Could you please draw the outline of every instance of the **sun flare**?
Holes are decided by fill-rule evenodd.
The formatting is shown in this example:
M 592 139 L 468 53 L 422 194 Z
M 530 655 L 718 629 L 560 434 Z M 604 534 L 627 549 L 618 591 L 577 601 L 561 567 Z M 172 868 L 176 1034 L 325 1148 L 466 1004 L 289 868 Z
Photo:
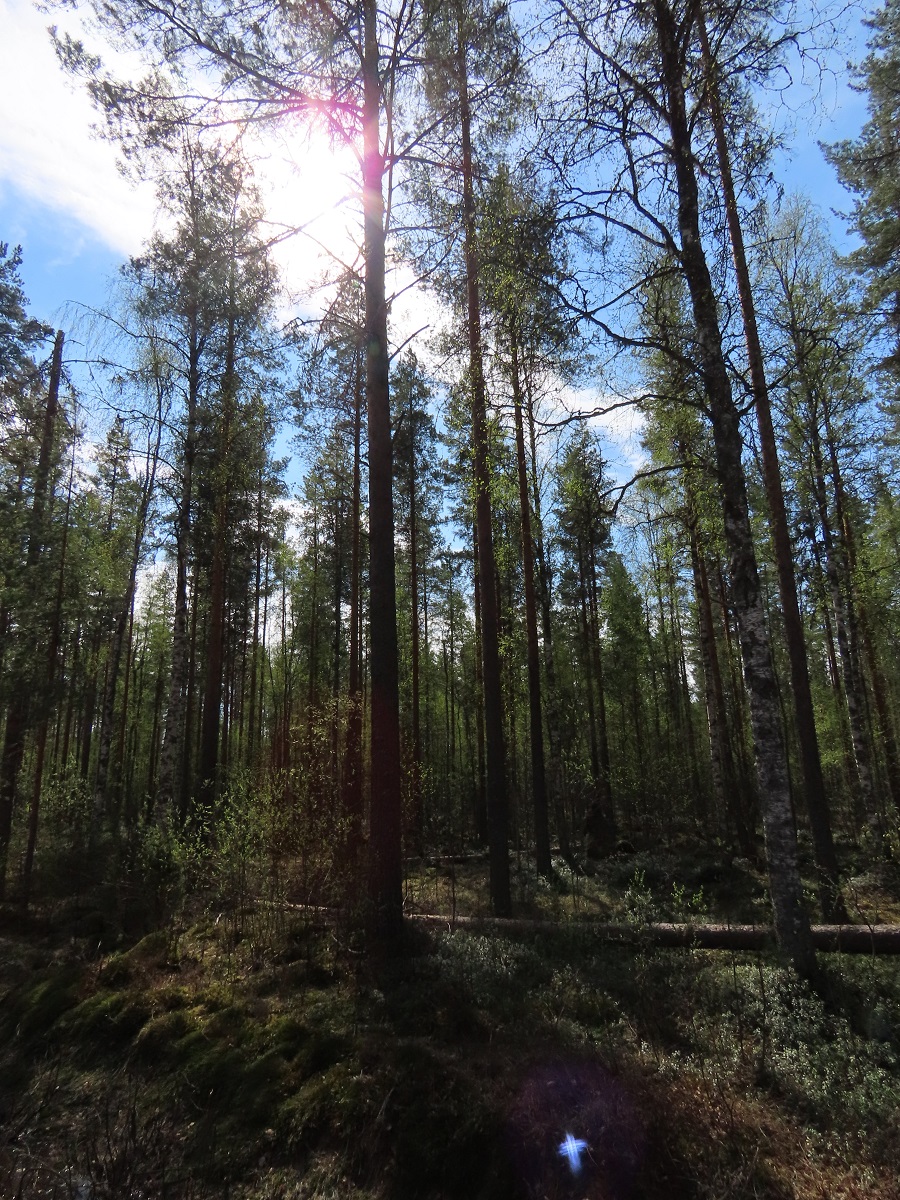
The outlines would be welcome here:
M 301 288 L 311 279 L 330 273 L 355 260 L 361 236 L 360 187 L 358 179 L 358 160 L 350 147 L 334 144 L 322 130 L 296 128 L 280 130 L 259 141 L 257 178 L 275 236 L 282 230 L 285 236 L 276 248 L 276 257 L 288 288 Z

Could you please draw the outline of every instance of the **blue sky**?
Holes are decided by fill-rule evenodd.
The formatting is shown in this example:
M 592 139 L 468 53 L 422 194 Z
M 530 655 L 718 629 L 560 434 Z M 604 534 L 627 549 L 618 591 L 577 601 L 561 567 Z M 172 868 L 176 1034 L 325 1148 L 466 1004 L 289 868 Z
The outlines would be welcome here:
M 95 307 L 102 304 L 108 288 L 108 280 L 116 274 L 123 257 L 118 247 L 112 247 L 76 219 L 25 194 L 4 181 L 0 193 L 0 237 L 12 245 L 22 243 L 25 257 L 22 272 L 31 312 L 52 325 L 69 325 L 68 314 L 64 310 L 68 302 L 75 301 Z
M 107 280 L 130 253 L 135 253 L 153 225 L 153 196 L 149 186 L 136 188 L 117 173 L 115 148 L 92 137 L 90 127 L 95 118 L 87 97 L 66 79 L 56 61 L 46 33 L 49 17 L 36 11 L 27 0 L 0 0 L 0 26 L 5 30 L 0 56 L 0 239 L 24 245 L 24 278 L 35 316 L 58 320 L 67 301 L 101 304 Z M 824 116 L 808 106 L 797 114 L 791 156 L 780 161 L 778 174 L 789 190 L 803 191 L 826 210 L 849 206 L 849 200 L 822 157 L 817 142 L 856 134 L 865 118 L 865 99 L 848 88 L 840 56 L 836 61 L 838 76 L 824 97 Z M 828 216 L 834 237 L 844 237 L 844 222 Z M 857 53 L 861 53 L 863 34 L 857 40 Z
M 155 205 L 152 188 L 124 178 L 117 169 L 115 148 L 91 135 L 96 116 L 84 92 L 63 75 L 45 30 L 51 19 L 26 0 L 0 0 L 0 177 L 0 240 L 24 246 L 23 278 L 32 314 L 69 331 L 73 329 L 72 305 L 102 307 L 119 266 L 153 233 Z M 338 244 L 347 258 L 357 207 L 346 178 L 354 173 L 351 161 L 336 166 L 324 145 L 306 142 L 298 131 L 287 130 L 280 143 L 267 142 L 261 174 L 273 218 L 289 225 L 309 220 L 311 237 L 299 237 L 279 250 L 283 278 L 297 289 L 324 266 L 317 243 Z M 838 246 L 849 249 L 845 223 L 829 210 L 850 208 L 851 201 L 820 152 L 818 142 L 856 136 L 866 117 L 865 98 L 850 89 L 846 60 L 864 54 L 865 31 L 858 22 L 847 47 L 833 59 L 834 70 L 816 104 L 799 85 L 787 96 L 792 112 L 784 106 L 772 115 L 773 122 L 789 129 L 790 153 L 779 157 L 776 174 L 788 191 L 804 192 L 820 207 Z M 642 458 L 634 416 L 623 411 L 599 422 L 616 475 L 626 479 Z M 419 290 L 406 295 L 407 313 L 399 305 L 392 311 L 397 342 L 426 322 L 442 323 L 442 315 L 432 310 Z M 139 68 L 127 56 L 113 55 L 119 73 Z M 585 393 L 574 406 L 594 407 L 597 396 Z M 79 349 L 70 335 L 67 358 L 78 358 Z

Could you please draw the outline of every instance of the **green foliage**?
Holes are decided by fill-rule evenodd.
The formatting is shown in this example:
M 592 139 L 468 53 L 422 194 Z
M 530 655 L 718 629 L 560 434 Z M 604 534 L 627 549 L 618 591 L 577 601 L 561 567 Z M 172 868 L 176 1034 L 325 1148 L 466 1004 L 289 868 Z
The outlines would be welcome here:
M 900 156 L 897 131 L 900 126 L 900 53 L 900 8 L 895 0 L 887 0 L 865 23 L 871 31 L 868 54 L 856 71 L 859 89 L 868 93 L 869 117 L 858 140 L 839 142 L 827 151 L 844 185 L 857 196 L 852 213 L 854 224 L 864 243 L 850 255 L 850 262 L 867 278 L 869 303 L 881 316 L 893 344 L 884 363 L 895 376 L 900 368 L 900 274 L 897 267 L 900 236 L 897 214 L 900 203 Z
M 11 382 L 35 371 L 32 357 L 37 346 L 51 334 L 50 328 L 27 315 L 28 304 L 20 271 L 22 263 L 22 246 L 10 250 L 9 243 L 0 241 L 0 385 L 5 404 Z

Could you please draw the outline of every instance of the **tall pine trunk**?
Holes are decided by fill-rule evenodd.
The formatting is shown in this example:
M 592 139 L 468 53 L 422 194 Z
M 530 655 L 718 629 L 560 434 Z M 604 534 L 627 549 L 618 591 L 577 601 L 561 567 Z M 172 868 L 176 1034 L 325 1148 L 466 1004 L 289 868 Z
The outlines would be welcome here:
M 371 688 L 369 898 L 371 909 L 371 928 L 376 937 L 390 940 L 400 932 L 402 920 L 401 776 L 396 588 L 392 480 L 393 476 L 385 283 L 385 239 L 383 181 L 385 163 L 380 140 L 380 112 L 383 99 L 377 35 L 377 0 L 363 0 L 364 41 L 363 56 L 364 111 L 363 120 L 363 202 L 364 212 L 366 388 L 368 408 L 370 585 L 370 684 Z
M 525 600 L 530 731 L 530 745 L 535 832 L 536 864 L 538 872 L 548 878 L 552 872 L 542 714 L 540 652 L 538 636 L 531 509 L 525 451 L 517 334 L 514 328 L 511 332 L 512 378 L 520 512 Z
M 0 757 L 0 900 L 4 896 L 14 808 L 29 722 L 30 689 L 25 678 L 18 678 L 8 707 L 2 753 Z M 25 567 L 27 579 L 32 580 L 44 546 L 44 518 L 50 492 L 51 470 L 58 413 L 64 339 L 64 331 L 58 331 L 55 338 L 46 404 L 28 528 L 28 541 Z
M 791 802 L 785 744 L 780 723 L 774 665 L 768 639 L 749 513 L 739 412 L 734 401 L 722 345 L 715 294 L 700 234 L 699 195 L 684 93 L 684 65 L 673 15 L 665 0 L 653 0 L 678 198 L 678 227 L 681 243 L 680 260 L 690 295 L 700 355 L 700 367 L 710 411 L 725 534 L 730 553 L 731 586 L 738 622 L 742 663 L 748 693 L 776 934 L 781 950 L 802 975 L 815 973 L 815 958 L 800 877 L 797 838 Z
M 363 393 L 362 365 L 356 360 L 355 365 L 353 439 L 353 462 L 349 629 L 350 633 L 348 675 L 348 710 L 342 781 L 342 801 L 344 817 L 347 823 L 347 839 L 350 852 L 354 859 L 362 842 L 362 702 L 360 678 L 360 655 L 361 495 L 361 428 Z
M 711 58 L 705 22 L 701 10 L 697 18 L 706 76 L 708 106 L 712 120 L 743 323 L 760 443 L 762 471 L 767 501 L 791 677 L 794 715 L 801 759 L 807 808 L 816 861 L 820 905 L 826 922 L 843 922 L 848 919 L 840 891 L 839 873 L 818 744 L 804 632 L 799 606 L 785 501 L 762 352 L 746 255 L 716 74 Z
M 458 23 L 457 59 L 462 151 L 463 217 L 465 273 L 471 402 L 478 564 L 480 591 L 482 667 L 487 785 L 486 789 L 491 901 L 495 916 L 511 915 L 511 901 L 508 850 L 508 806 L 499 641 L 499 612 L 492 524 L 489 467 L 488 434 L 478 279 L 478 257 L 467 65 L 461 14 L 457 9 Z
M 192 526 L 193 472 L 196 447 L 196 422 L 200 383 L 200 339 L 198 333 L 196 312 L 189 315 L 187 401 L 181 485 L 176 518 L 176 572 L 172 640 L 172 653 L 166 714 L 157 779 L 155 804 L 157 821 L 166 822 L 176 809 L 183 810 L 182 788 L 187 734 L 190 644 L 189 625 L 188 579 Z
M 233 284 L 232 280 L 229 308 L 228 326 L 221 386 L 222 408 L 221 440 L 215 468 L 213 542 L 209 578 L 208 609 L 204 688 L 199 753 L 199 794 L 202 806 L 211 811 L 217 799 L 225 658 L 226 581 L 228 568 L 228 550 L 231 461 L 231 444 L 237 396 L 237 382 L 235 368 L 235 322 Z

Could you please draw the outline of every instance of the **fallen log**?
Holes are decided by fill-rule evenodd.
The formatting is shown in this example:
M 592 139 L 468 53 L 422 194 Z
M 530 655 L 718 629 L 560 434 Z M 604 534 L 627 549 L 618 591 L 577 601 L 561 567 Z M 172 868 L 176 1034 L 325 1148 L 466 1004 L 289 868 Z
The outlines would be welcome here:
M 757 951 L 775 946 L 774 930 L 770 926 L 711 923 L 616 923 L 589 921 L 558 921 L 482 916 L 466 916 L 405 912 L 405 921 L 451 930 L 490 931 L 513 934 L 546 933 L 554 935 L 579 933 L 595 939 L 635 945 L 654 945 L 662 947 L 744 951 Z M 889 955 L 900 954 L 900 924 L 885 925 L 846 924 L 842 925 L 813 925 L 810 930 L 816 951 L 849 954 Z M 343 912 L 337 908 L 284 902 L 258 902 L 270 907 L 303 912 L 328 924 L 341 918 Z
M 752 925 L 649 923 L 641 924 L 585 922 L 560 922 L 502 918 L 452 917 L 435 914 L 407 914 L 410 920 L 432 926 L 515 933 L 544 932 L 554 934 L 580 932 L 600 940 L 673 947 L 745 951 L 759 950 L 776 944 L 772 927 Z M 813 925 L 812 930 L 813 943 L 817 951 L 853 954 L 900 954 L 900 925 Z

